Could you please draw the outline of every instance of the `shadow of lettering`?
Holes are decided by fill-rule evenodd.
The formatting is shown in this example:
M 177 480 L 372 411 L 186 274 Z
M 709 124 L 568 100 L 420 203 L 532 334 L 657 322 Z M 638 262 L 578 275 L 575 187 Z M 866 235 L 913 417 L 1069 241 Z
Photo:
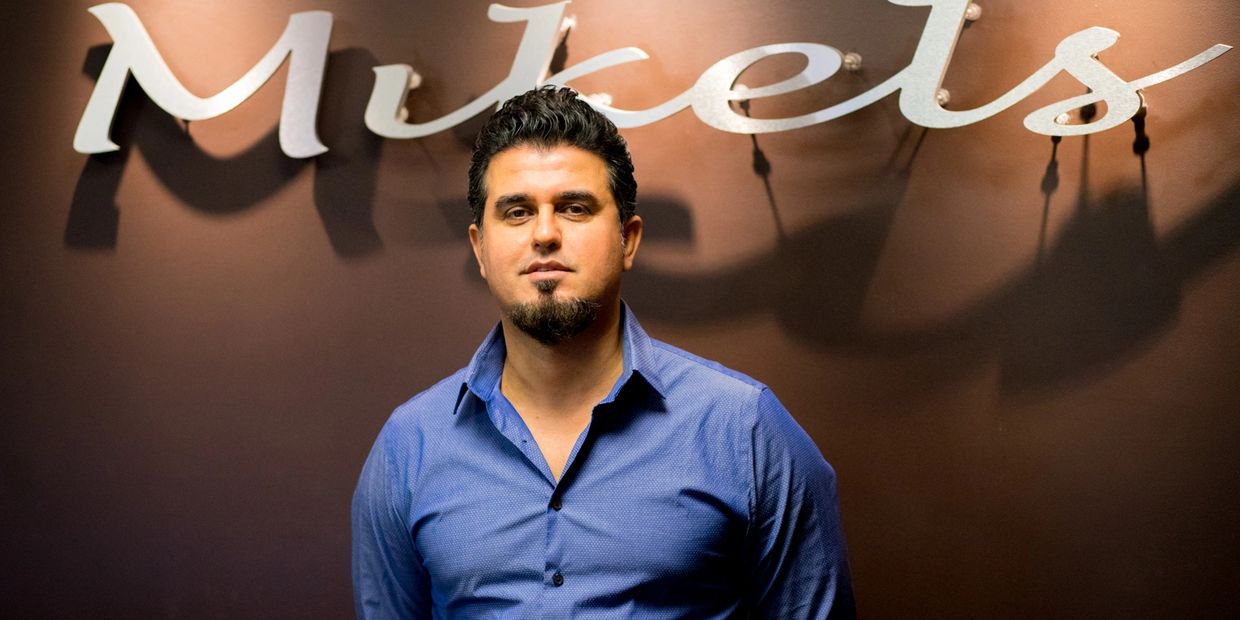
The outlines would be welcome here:
M 828 346 L 851 346 L 867 289 L 905 187 L 905 179 L 894 174 L 887 185 L 891 194 L 874 204 L 850 210 L 809 227 L 780 237 L 772 251 L 733 267 L 713 272 L 682 274 L 653 269 L 639 261 L 631 282 L 626 283 L 625 296 L 638 308 L 650 308 L 661 320 L 694 323 L 704 320 L 716 320 L 767 311 L 774 312 L 788 328 L 799 335 Z
M 1089 159 L 1087 138 L 1083 138 L 1082 190 L 1075 200 L 1073 216 L 1024 271 L 976 302 L 934 323 L 909 329 L 878 328 L 860 322 L 862 304 L 905 184 L 897 171 L 878 183 L 889 184 L 895 190 L 888 198 L 855 208 L 782 238 L 768 253 L 723 270 L 686 273 L 655 269 L 639 261 L 625 298 L 663 320 L 688 324 L 770 312 L 791 335 L 824 349 L 905 359 L 916 378 L 909 383 L 930 391 L 951 377 L 967 374 L 998 354 L 1001 364 L 1000 388 L 1005 396 L 1036 395 L 1058 386 L 1087 381 L 1148 346 L 1175 321 L 1184 284 L 1240 244 L 1240 180 L 1235 181 L 1187 222 L 1160 239 L 1152 227 L 1143 167 L 1141 186 L 1118 189 L 1090 199 L 1086 174 Z M 1057 144 L 1039 191 L 1048 210 L 1058 182 Z M 1138 155 L 1143 157 L 1148 138 L 1144 124 L 1136 127 Z
M 383 248 L 372 218 L 378 159 L 382 141 L 350 120 L 363 116 L 375 58 L 363 49 L 348 49 L 330 53 L 318 128 L 333 150 L 313 160 L 289 159 L 280 149 L 277 125 L 243 152 L 223 159 L 206 153 L 192 140 L 194 125 L 186 126 L 154 105 L 130 78 L 119 103 L 113 133 L 121 149 L 115 153 L 89 156 L 79 177 L 66 226 L 65 242 L 70 248 L 114 248 L 118 242 L 118 217 L 125 206 L 116 204 L 117 192 L 132 149 L 139 148 L 148 167 L 183 205 L 211 214 L 224 215 L 249 209 L 278 192 L 308 165 L 314 165 L 314 202 L 335 254 L 345 258 L 366 256 Z M 83 72 L 97 79 L 111 46 L 105 45 L 89 49 Z M 164 205 L 148 205 L 140 208 L 168 208 Z
M 373 55 L 363 49 L 352 48 L 333 52 L 329 56 L 318 125 L 321 138 L 331 149 L 315 158 L 314 202 L 335 253 L 344 258 L 362 257 L 381 251 L 383 244 L 373 221 L 376 187 L 376 177 L 384 140 L 366 129 L 357 119 L 363 118 L 373 80 L 371 68 L 377 63 Z

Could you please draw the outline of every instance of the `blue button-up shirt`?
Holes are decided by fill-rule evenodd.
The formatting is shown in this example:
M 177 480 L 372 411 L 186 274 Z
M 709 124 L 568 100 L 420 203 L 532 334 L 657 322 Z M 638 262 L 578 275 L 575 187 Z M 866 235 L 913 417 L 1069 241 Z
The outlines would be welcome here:
M 360 618 L 712 618 L 753 617 L 787 619 L 854 616 L 854 606 L 837 502 L 834 473 L 813 443 L 766 386 L 740 374 L 649 337 L 626 308 L 622 317 L 623 371 L 610 393 L 594 408 L 592 419 L 573 447 L 558 483 L 528 429 L 500 389 L 506 351 L 501 329 L 494 329 L 466 367 L 400 406 L 384 426 L 363 468 L 352 505 L 355 608 Z

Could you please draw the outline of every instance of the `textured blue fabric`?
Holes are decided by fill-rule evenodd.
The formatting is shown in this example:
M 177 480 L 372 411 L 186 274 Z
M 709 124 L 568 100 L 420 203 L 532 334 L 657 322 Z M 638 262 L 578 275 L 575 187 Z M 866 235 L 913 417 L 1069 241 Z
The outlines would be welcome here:
M 832 469 L 809 438 L 764 384 L 648 337 L 626 307 L 623 318 L 624 370 L 610 394 L 595 407 L 591 423 L 577 440 L 558 485 L 526 425 L 499 389 L 506 347 L 500 329 L 493 330 L 468 366 L 400 406 L 384 426 L 364 466 L 353 501 L 353 575 L 356 610 L 360 618 L 745 618 L 841 618 L 855 615 Z

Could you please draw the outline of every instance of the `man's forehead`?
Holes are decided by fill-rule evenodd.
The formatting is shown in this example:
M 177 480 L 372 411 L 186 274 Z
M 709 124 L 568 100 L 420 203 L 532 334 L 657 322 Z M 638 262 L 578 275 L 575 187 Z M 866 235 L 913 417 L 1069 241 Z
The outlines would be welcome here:
M 586 150 L 567 145 L 552 146 L 518 145 L 501 151 L 492 158 L 485 175 L 486 187 L 493 203 L 498 193 L 527 193 L 541 191 L 553 191 L 557 193 L 572 190 L 598 193 L 600 201 L 610 198 L 610 178 L 606 164 L 602 158 Z
M 540 167 L 562 164 L 606 168 L 606 163 L 602 157 L 588 150 L 565 143 L 550 145 L 531 143 L 519 143 L 497 152 L 492 158 L 488 167 L 488 172 L 499 166 Z

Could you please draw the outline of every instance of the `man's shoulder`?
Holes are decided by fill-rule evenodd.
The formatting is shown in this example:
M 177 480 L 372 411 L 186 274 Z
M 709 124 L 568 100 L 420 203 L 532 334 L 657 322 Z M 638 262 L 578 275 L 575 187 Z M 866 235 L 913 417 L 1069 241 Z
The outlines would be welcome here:
M 653 352 L 654 371 L 666 386 L 683 386 L 696 388 L 707 387 L 716 392 L 736 396 L 753 396 L 768 388 L 765 384 L 743 373 L 730 368 L 716 361 L 708 359 L 665 342 L 651 338 L 651 348 Z
M 424 429 L 429 426 L 438 426 L 450 418 L 459 402 L 464 388 L 467 368 L 462 368 L 415 395 L 395 408 L 385 426 L 385 432 L 419 429 Z

